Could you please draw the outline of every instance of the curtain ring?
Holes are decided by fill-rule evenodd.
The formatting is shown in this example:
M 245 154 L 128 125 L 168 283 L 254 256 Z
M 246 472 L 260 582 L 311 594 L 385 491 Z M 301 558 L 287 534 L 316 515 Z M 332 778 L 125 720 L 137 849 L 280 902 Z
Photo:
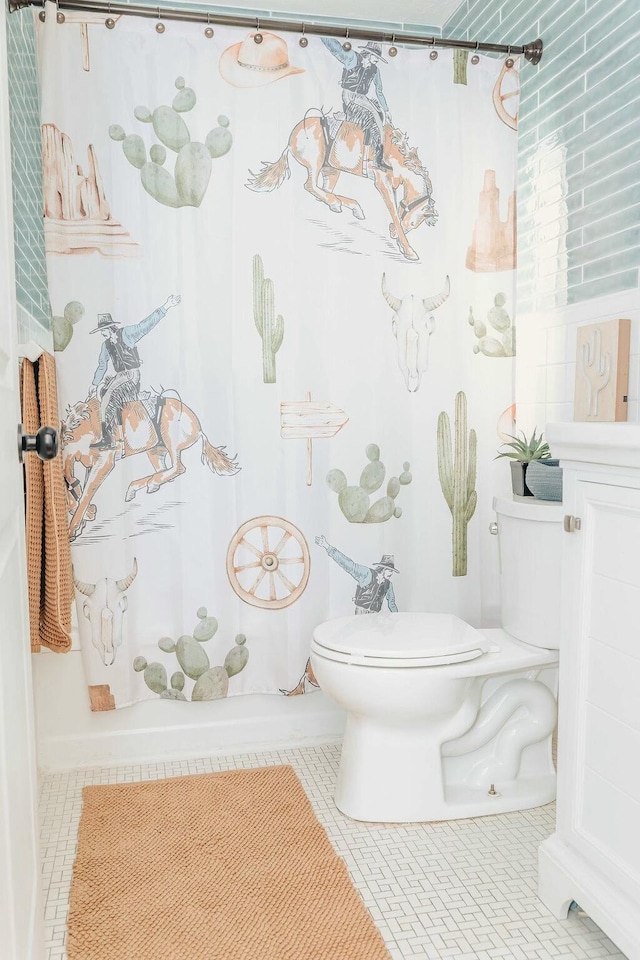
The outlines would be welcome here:
M 263 41 L 263 35 L 260 31 L 259 17 L 256 20 L 256 31 L 253 38 L 256 44 L 261 44 Z
M 345 40 L 342 45 L 343 51 L 347 52 L 351 51 L 352 45 L 349 39 L 349 30 L 347 27 L 345 36 Z
M 65 22 L 65 14 L 60 11 L 59 6 L 59 0 L 56 0 L 56 21 L 59 25 Z
M 161 17 L 159 5 L 157 8 L 158 22 L 155 27 L 157 33 L 162 34 L 164 33 L 166 28 L 159 18 Z
M 105 21 L 105 26 L 110 30 L 114 29 L 115 25 L 115 20 L 111 16 L 111 2 L 108 2 L 108 15 Z
M 394 33 L 392 37 L 391 45 L 388 50 L 389 57 L 395 57 L 398 52 L 397 46 L 396 48 L 395 43 L 396 38 Z
M 308 45 L 308 39 L 305 34 L 305 22 L 302 25 L 302 36 L 300 37 L 299 44 L 301 47 L 306 48 Z
M 214 31 L 210 24 L 210 15 L 211 14 L 207 13 L 207 25 L 204 31 L 205 38 L 211 39 L 214 35 Z

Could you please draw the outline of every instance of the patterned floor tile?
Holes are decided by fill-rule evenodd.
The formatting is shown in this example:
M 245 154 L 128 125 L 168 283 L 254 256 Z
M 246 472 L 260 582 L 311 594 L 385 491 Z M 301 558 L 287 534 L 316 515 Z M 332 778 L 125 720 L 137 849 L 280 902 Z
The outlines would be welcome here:
M 81 791 L 85 785 L 138 781 L 267 765 L 290 764 L 295 769 L 337 853 L 344 859 L 352 878 L 388 946 L 392 960 L 608 960 L 626 959 L 590 919 L 572 910 L 566 921 L 557 921 L 536 896 L 538 845 L 554 830 L 554 805 L 486 818 L 428 824 L 394 826 L 358 823 L 347 818 L 334 807 L 332 796 L 339 759 L 338 744 L 312 748 L 123 767 L 78 770 L 48 775 L 42 779 L 40 805 L 43 897 L 45 901 L 46 960 L 68 960 L 65 947 L 69 892 L 81 810 Z

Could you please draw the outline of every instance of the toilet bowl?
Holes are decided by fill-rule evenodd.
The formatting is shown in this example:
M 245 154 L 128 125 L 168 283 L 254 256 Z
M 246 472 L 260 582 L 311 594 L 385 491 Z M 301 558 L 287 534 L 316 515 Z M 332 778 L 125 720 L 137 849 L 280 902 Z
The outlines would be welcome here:
M 556 724 L 556 698 L 559 637 L 561 505 L 494 499 L 501 563 L 502 629 L 477 629 L 448 613 L 382 613 L 359 617 L 342 617 L 319 625 L 313 632 L 311 664 L 320 688 L 346 710 L 347 717 L 335 796 L 336 805 L 345 815 L 363 821 L 402 822 L 454 819 L 517 810 L 550 802 L 555 796 L 555 771 L 551 754 L 551 737 Z

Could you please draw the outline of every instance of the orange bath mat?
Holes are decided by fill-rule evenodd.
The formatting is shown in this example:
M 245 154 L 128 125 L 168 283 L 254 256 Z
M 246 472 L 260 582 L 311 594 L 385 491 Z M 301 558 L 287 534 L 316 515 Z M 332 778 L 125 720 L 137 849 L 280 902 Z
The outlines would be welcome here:
M 331 846 L 292 767 L 278 766 L 115 785 L 85 787 L 77 855 L 74 865 L 68 931 L 68 960 L 337 960 L 388 960 L 389 954 L 344 865 Z

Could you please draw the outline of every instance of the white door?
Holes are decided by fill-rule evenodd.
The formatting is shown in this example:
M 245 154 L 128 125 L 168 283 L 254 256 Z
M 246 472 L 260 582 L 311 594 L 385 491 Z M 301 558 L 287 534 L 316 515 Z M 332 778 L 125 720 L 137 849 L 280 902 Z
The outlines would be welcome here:
M 27 621 L 22 470 L 17 453 L 17 425 L 19 418 L 17 341 L 13 252 L 13 230 L 6 61 L 6 23 L 4 12 L 0 17 L 0 955 L 7 960 L 41 960 L 44 955 L 40 901 L 40 871 L 37 823 L 37 790 L 32 683 Z

